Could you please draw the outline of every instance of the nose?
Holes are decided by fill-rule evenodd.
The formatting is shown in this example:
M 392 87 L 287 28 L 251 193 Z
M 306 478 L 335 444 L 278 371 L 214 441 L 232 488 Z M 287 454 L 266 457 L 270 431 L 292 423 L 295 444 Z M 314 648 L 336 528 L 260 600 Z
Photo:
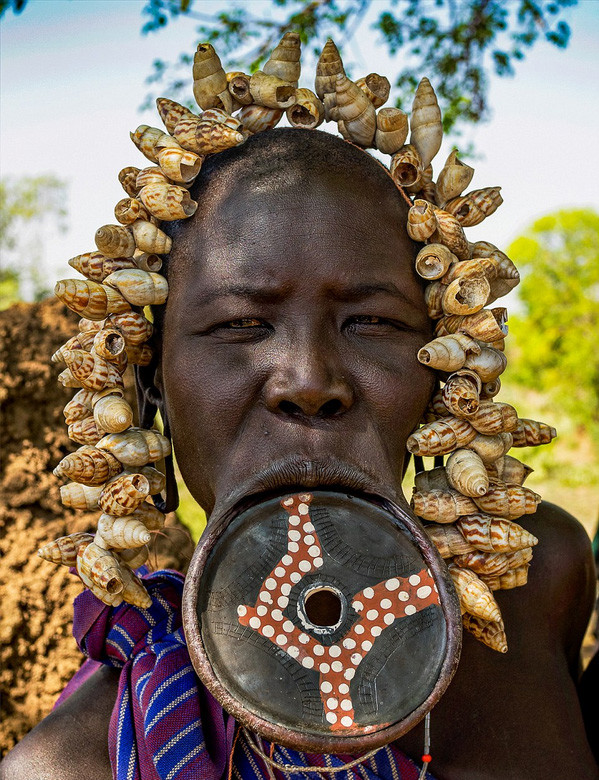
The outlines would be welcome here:
M 321 344 L 302 347 L 296 343 L 282 361 L 280 359 L 265 385 L 265 400 L 267 408 L 272 412 L 298 418 L 315 418 L 324 419 L 338 416 L 350 409 L 354 401 L 354 393 L 346 373 L 342 369 L 338 356 L 334 351 Z

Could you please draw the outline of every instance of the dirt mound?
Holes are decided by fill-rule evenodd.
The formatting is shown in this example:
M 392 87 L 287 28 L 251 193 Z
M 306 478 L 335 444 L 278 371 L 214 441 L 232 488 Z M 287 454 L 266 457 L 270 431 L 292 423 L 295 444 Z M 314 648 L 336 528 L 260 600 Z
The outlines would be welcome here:
M 86 514 L 63 508 L 59 496 L 60 481 L 52 473 L 52 469 L 66 453 L 77 447 L 67 438 L 62 409 L 75 391 L 61 388 L 55 380 L 60 368 L 50 364 L 49 356 L 76 331 L 77 318 L 56 301 L 50 300 L 37 304 L 18 304 L 0 313 L 0 391 L 2 460 L 0 464 L 0 604 L 0 750 L 8 749 L 49 712 L 58 694 L 80 665 L 83 658 L 71 635 L 72 600 L 82 589 L 81 583 L 65 567 L 49 564 L 36 555 L 38 547 L 56 537 L 77 531 L 92 530 L 97 513 Z M 158 539 L 150 561 L 158 565 L 184 570 L 192 549 L 187 533 L 173 514 L 167 524 L 166 537 Z

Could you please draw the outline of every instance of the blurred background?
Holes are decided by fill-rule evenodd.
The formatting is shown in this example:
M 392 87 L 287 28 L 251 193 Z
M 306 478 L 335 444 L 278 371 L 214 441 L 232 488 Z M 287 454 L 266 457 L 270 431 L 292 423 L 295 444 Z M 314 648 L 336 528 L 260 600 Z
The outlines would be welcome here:
M 8 746 L 43 715 L 78 662 L 75 648 L 65 651 L 72 584 L 66 572 L 50 594 L 47 587 L 48 570 L 31 558 L 39 542 L 52 537 L 47 525 L 67 523 L 51 470 L 68 446 L 60 412 L 64 401 L 47 360 L 54 349 L 74 332 L 71 320 L 48 298 L 56 280 L 73 274 L 66 260 L 94 248 L 93 235 L 100 225 L 114 222 L 113 205 L 124 196 L 116 173 L 143 160 L 127 136 L 140 124 L 161 126 L 153 100 L 163 94 L 192 106 L 191 64 L 197 41 L 212 40 L 227 70 L 257 68 L 287 29 L 299 30 L 304 42 L 302 86 L 310 87 L 319 50 L 330 34 L 340 47 L 349 77 L 356 78 L 372 71 L 388 76 L 393 86 L 389 103 L 409 108 L 418 78 L 427 74 L 438 93 L 447 131 L 436 169 L 454 147 L 476 171 L 471 188 L 501 185 L 504 203 L 492 218 L 467 232 L 470 240 L 489 240 L 507 252 L 521 271 L 523 282 L 505 301 L 510 313 L 509 366 L 499 399 L 514 404 L 522 416 L 545 421 L 558 428 L 558 439 L 548 447 L 521 451 L 519 456 L 536 470 L 526 484 L 580 518 L 591 538 L 595 534 L 599 505 L 599 213 L 597 128 L 599 124 L 599 2 L 592 0 L 308 0 L 254 0 L 247 2 L 196 0 L 0 0 L 1 85 L 0 272 L 0 400 L 3 404 L 3 457 L 0 469 L 0 527 L 7 533 L 0 547 L 10 572 L 3 597 L 8 617 L 0 626 L 0 641 L 5 644 L 0 682 L 13 690 L 0 742 Z M 182 503 L 159 563 L 185 568 L 185 532 L 198 539 L 205 516 L 181 485 Z M 49 623 L 39 619 L 40 608 L 51 604 L 57 617 Z M 39 667 L 39 654 L 47 656 L 47 667 Z

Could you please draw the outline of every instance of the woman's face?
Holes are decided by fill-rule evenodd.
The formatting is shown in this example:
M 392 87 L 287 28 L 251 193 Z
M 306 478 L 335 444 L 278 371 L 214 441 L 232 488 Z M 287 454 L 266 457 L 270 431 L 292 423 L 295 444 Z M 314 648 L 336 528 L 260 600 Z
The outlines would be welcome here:
M 406 439 L 419 421 L 433 388 L 433 372 L 417 363 L 416 352 L 431 336 L 421 287 L 413 270 L 414 246 L 405 231 L 405 210 L 392 187 L 366 187 L 348 173 L 327 171 L 304 178 L 292 169 L 255 181 L 246 179 L 201 206 L 173 250 L 169 275 L 170 291 L 164 320 L 161 375 L 158 381 L 170 422 L 176 455 L 185 481 L 196 500 L 208 511 L 251 492 L 268 489 L 335 484 L 378 492 L 397 499 L 404 465 Z

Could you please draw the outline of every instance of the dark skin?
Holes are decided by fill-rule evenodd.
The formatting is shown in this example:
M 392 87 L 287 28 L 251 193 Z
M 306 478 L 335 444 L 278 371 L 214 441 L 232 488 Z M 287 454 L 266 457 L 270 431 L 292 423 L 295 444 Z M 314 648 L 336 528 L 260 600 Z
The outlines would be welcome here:
M 356 187 L 350 176 L 328 170 L 305 186 L 292 170 L 277 179 L 276 186 L 256 189 L 248 181 L 203 205 L 175 248 L 162 344 L 164 364 L 146 395 L 159 399 L 168 416 L 184 478 L 195 498 L 209 510 L 221 511 L 242 493 L 263 489 L 259 474 L 273 464 L 298 455 L 312 464 L 301 486 L 312 487 L 324 471 L 332 481 L 381 493 L 405 505 L 400 486 L 407 437 L 418 422 L 433 387 L 434 373 L 419 365 L 414 355 L 431 336 L 421 287 L 412 270 L 414 249 L 405 232 L 405 211 L 391 184 L 374 193 Z M 536 514 L 518 520 L 540 539 L 526 588 L 498 594 L 511 648 L 506 655 L 496 654 L 466 634 L 460 664 L 451 685 L 432 713 L 432 769 L 439 780 L 599 777 L 587 743 L 575 689 L 579 649 L 592 604 L 594 576 L 587 537 L 575 520 L 558 508 L 544 503 Z M 111 778 L 107 747 L 107 725 L 117 692 L 118 672 L 103 669 L 28 735 L 4 763 L 6 780 Z M 398 747 L 419 762 L 423 741 L 421 726 L 399 739 Z

